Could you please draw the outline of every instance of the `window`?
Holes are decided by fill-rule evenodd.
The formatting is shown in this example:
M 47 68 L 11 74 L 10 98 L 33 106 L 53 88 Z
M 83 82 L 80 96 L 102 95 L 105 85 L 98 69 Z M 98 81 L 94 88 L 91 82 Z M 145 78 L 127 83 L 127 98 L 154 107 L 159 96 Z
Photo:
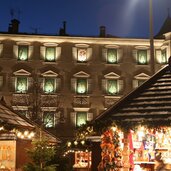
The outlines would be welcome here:
M 102 79 L 102 89 L 106 95 L 113 96 L 120 94 L 121 94 L 121 93 L 123 89 L 123 80 L 120 80 L 120 76 L 117 74 L 113 72 L 109 73 L 103 76 L 106 78 Z
M 114 95 L 118 93 L 118 85 L 117 80 L 112 79 L 108 79 L 110 80 L 107 80 L 107 93 L 111 95 Z
M 116 63 L 117 63 L 117 49 L 107 49 L 107 63 L 111 64 Z
M 141 80 L 137 80 L 138 82 L 138 86 L 142 85 L 146 80 L 145 79 L 143 80 L 142 78 Z
M 44 78 L 44 92 L 47 93 L 54 93 L 55 91 L 56 84 L 55 83 L 55 78 Z
M 87 60 L 87 49 L 78 49 L 78 53 L 77 60 L 79 62 L 86 62 Z
M 133 84 L 133 88 L 136 88 L 142 85 L 144 82 L 150 78 L 150 76 L 144 73 L 141 73 L 135 76 L 134 77 Z
M 2 89 L 3 85 L 3 76 L 0 76 L 0 91 Z
M 87 112 L 77 112 L 76 115 L 76 126 L 80 126 L 84 124 L 86 124 L 87 118 Z
M 25 77 L 19 76 L 21 77 L 17 77 L 16 80 L 16 92 L 21 93 L 26 93 L 28 88 L 27 77 Z
M 143 65 L 147 64 L 147 50 L 138 50 L 138 52 L 137 56 L 138 54 L 137 58 L 138 62 L 137 60 L 138 64 Z
M 44 112 L 43 119 L 44 126 L 47 128 L 51 128 L 55 126 L 55 121 L 54 116 L 55 118 L 55 113 L 53 112 Z
M 45 61 L 50 62 L 54 62 L 55 60 L 56 52 L 56 48 L 54 47 L 46 47 L 45 60 Z
M 166 49 L 165 49 L 161 51 L 161 63 L 166 64 L 167 62 L 167 56 Z
M 78 78 L 77 81 L 77 89 L 76 89 L 78 94 L 86 94 L 87 92 L 87 79 L 83 78 Z
M 24 61 L 28 60 L 28 46 L 24 45 L 19 45 L 18 48 L 18 60 Z

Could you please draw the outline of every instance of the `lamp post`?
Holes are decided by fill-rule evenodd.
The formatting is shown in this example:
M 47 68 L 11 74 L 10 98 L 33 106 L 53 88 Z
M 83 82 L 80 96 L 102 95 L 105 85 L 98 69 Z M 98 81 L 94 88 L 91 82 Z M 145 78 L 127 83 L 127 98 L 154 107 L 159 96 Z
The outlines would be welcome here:
M 154 39 L 153 35 L 154 37 L 153 28 L 153 0 L 149 0 L 149 18 L 150 32 L 150 58 L 151 62 L 150 60 L 151 64 L 151 69 L 153 75 L 155 72 L 155 66 L 154 51 Z

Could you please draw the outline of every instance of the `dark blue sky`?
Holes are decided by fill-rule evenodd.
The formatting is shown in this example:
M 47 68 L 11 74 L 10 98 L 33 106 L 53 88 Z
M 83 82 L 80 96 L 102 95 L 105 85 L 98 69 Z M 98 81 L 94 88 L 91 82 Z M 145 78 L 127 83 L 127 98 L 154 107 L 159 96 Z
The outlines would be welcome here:
M 67 22 L 67 33 L 71 35 L 76 35 L 95 36 L 99 34 L 99 26 L 103 25 L 106 26 L 106 32 L 109 34 L 122 37 L 149 37 L 149 0 L 1 0 L 0 9 L 0 31 L 7 31 L 11 18 L 10 9 L 13 9 L 14 13 L 14 17 L 19 19 L 21 21 L 20 26 L 20 31 L 32 33 L 36 27 L 39 33 L 58 34 L 64 20 Z M 159 30 L 161 26 L 166 18 L 168 14 L 168 8 L 170 8 L 170 17 L 171 15 L 171 0 L 153 0 L 154 33 L 156 34 Z M 18 11 L 21 11 L 19 17 L 18 15 Z

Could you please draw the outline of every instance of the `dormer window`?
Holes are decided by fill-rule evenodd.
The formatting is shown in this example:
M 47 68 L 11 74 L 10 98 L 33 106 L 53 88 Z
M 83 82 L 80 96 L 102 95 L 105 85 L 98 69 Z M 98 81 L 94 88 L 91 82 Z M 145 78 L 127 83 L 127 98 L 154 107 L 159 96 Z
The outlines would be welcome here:
M 18 48 L 18 60 L 24 61 L 28 60 L 28 46 L 26 45 L 19 45 Z

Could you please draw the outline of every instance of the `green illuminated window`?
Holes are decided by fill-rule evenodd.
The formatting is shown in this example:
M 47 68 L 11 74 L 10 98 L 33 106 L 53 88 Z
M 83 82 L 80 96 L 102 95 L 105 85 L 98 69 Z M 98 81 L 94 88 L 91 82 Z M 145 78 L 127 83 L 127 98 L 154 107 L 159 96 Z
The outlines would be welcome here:
M 111 95 L 114 95 L 118 93 L 118 84 L 117 80 L 107 80 L 107 93 Z
M 110 64 L 114 63 L 117 63 L 117 49 L 108 49 L 107 52 L 107 63 L 112 63 Z
M 87 49 L 78 49 L 78 53 L 77 60 L 79 62 L 86 62 L 87 60 Z
M 55 79 L 53 78 L 45 78 L 44 81 L 44 92 L 47 93 L 51 93 L 55 92 Z
M 87 113 L 85 112 L 77 112 L 76 117 L 76 126 L 80 126 L 84 124 L 86 124 L 87 118 Z
M 138 57 L 137 60 L 138 58 L 138 64 L 143 65 L 147 64 L 147 50 L 138 50 L 138 55 L 137 53 Z
M 25 93 L 27 90 L 27 78 L 25 77 L 17 77 L 16 86 L 16 92 Z
M 45 60 L 50 62 L 54 62 L 55 60 L 56 52 L 56 48 L 54 47 L 46 47 L 46 49 Z
M 28 60 L 28 46 L 27 46 L 22 45 L 18 47 L 18 60 L 20 60 L 24 61 Z
M 165 49 L 161 51 L 161 63 L 165 64 L 166 62 L 167 64 L 167 58 L 166 49 Z
M 44 125 L 46 128 L 50 128 L 55 126 L 54 119 L 54 115 L 55 117 L 54 112 L 44 112 L 43 119 Z
M 76 90 L 78 94 L 86 94 L 87 92 L 87 79 L 86 79 L 81 78 L 77 79 L 77 90 Z

